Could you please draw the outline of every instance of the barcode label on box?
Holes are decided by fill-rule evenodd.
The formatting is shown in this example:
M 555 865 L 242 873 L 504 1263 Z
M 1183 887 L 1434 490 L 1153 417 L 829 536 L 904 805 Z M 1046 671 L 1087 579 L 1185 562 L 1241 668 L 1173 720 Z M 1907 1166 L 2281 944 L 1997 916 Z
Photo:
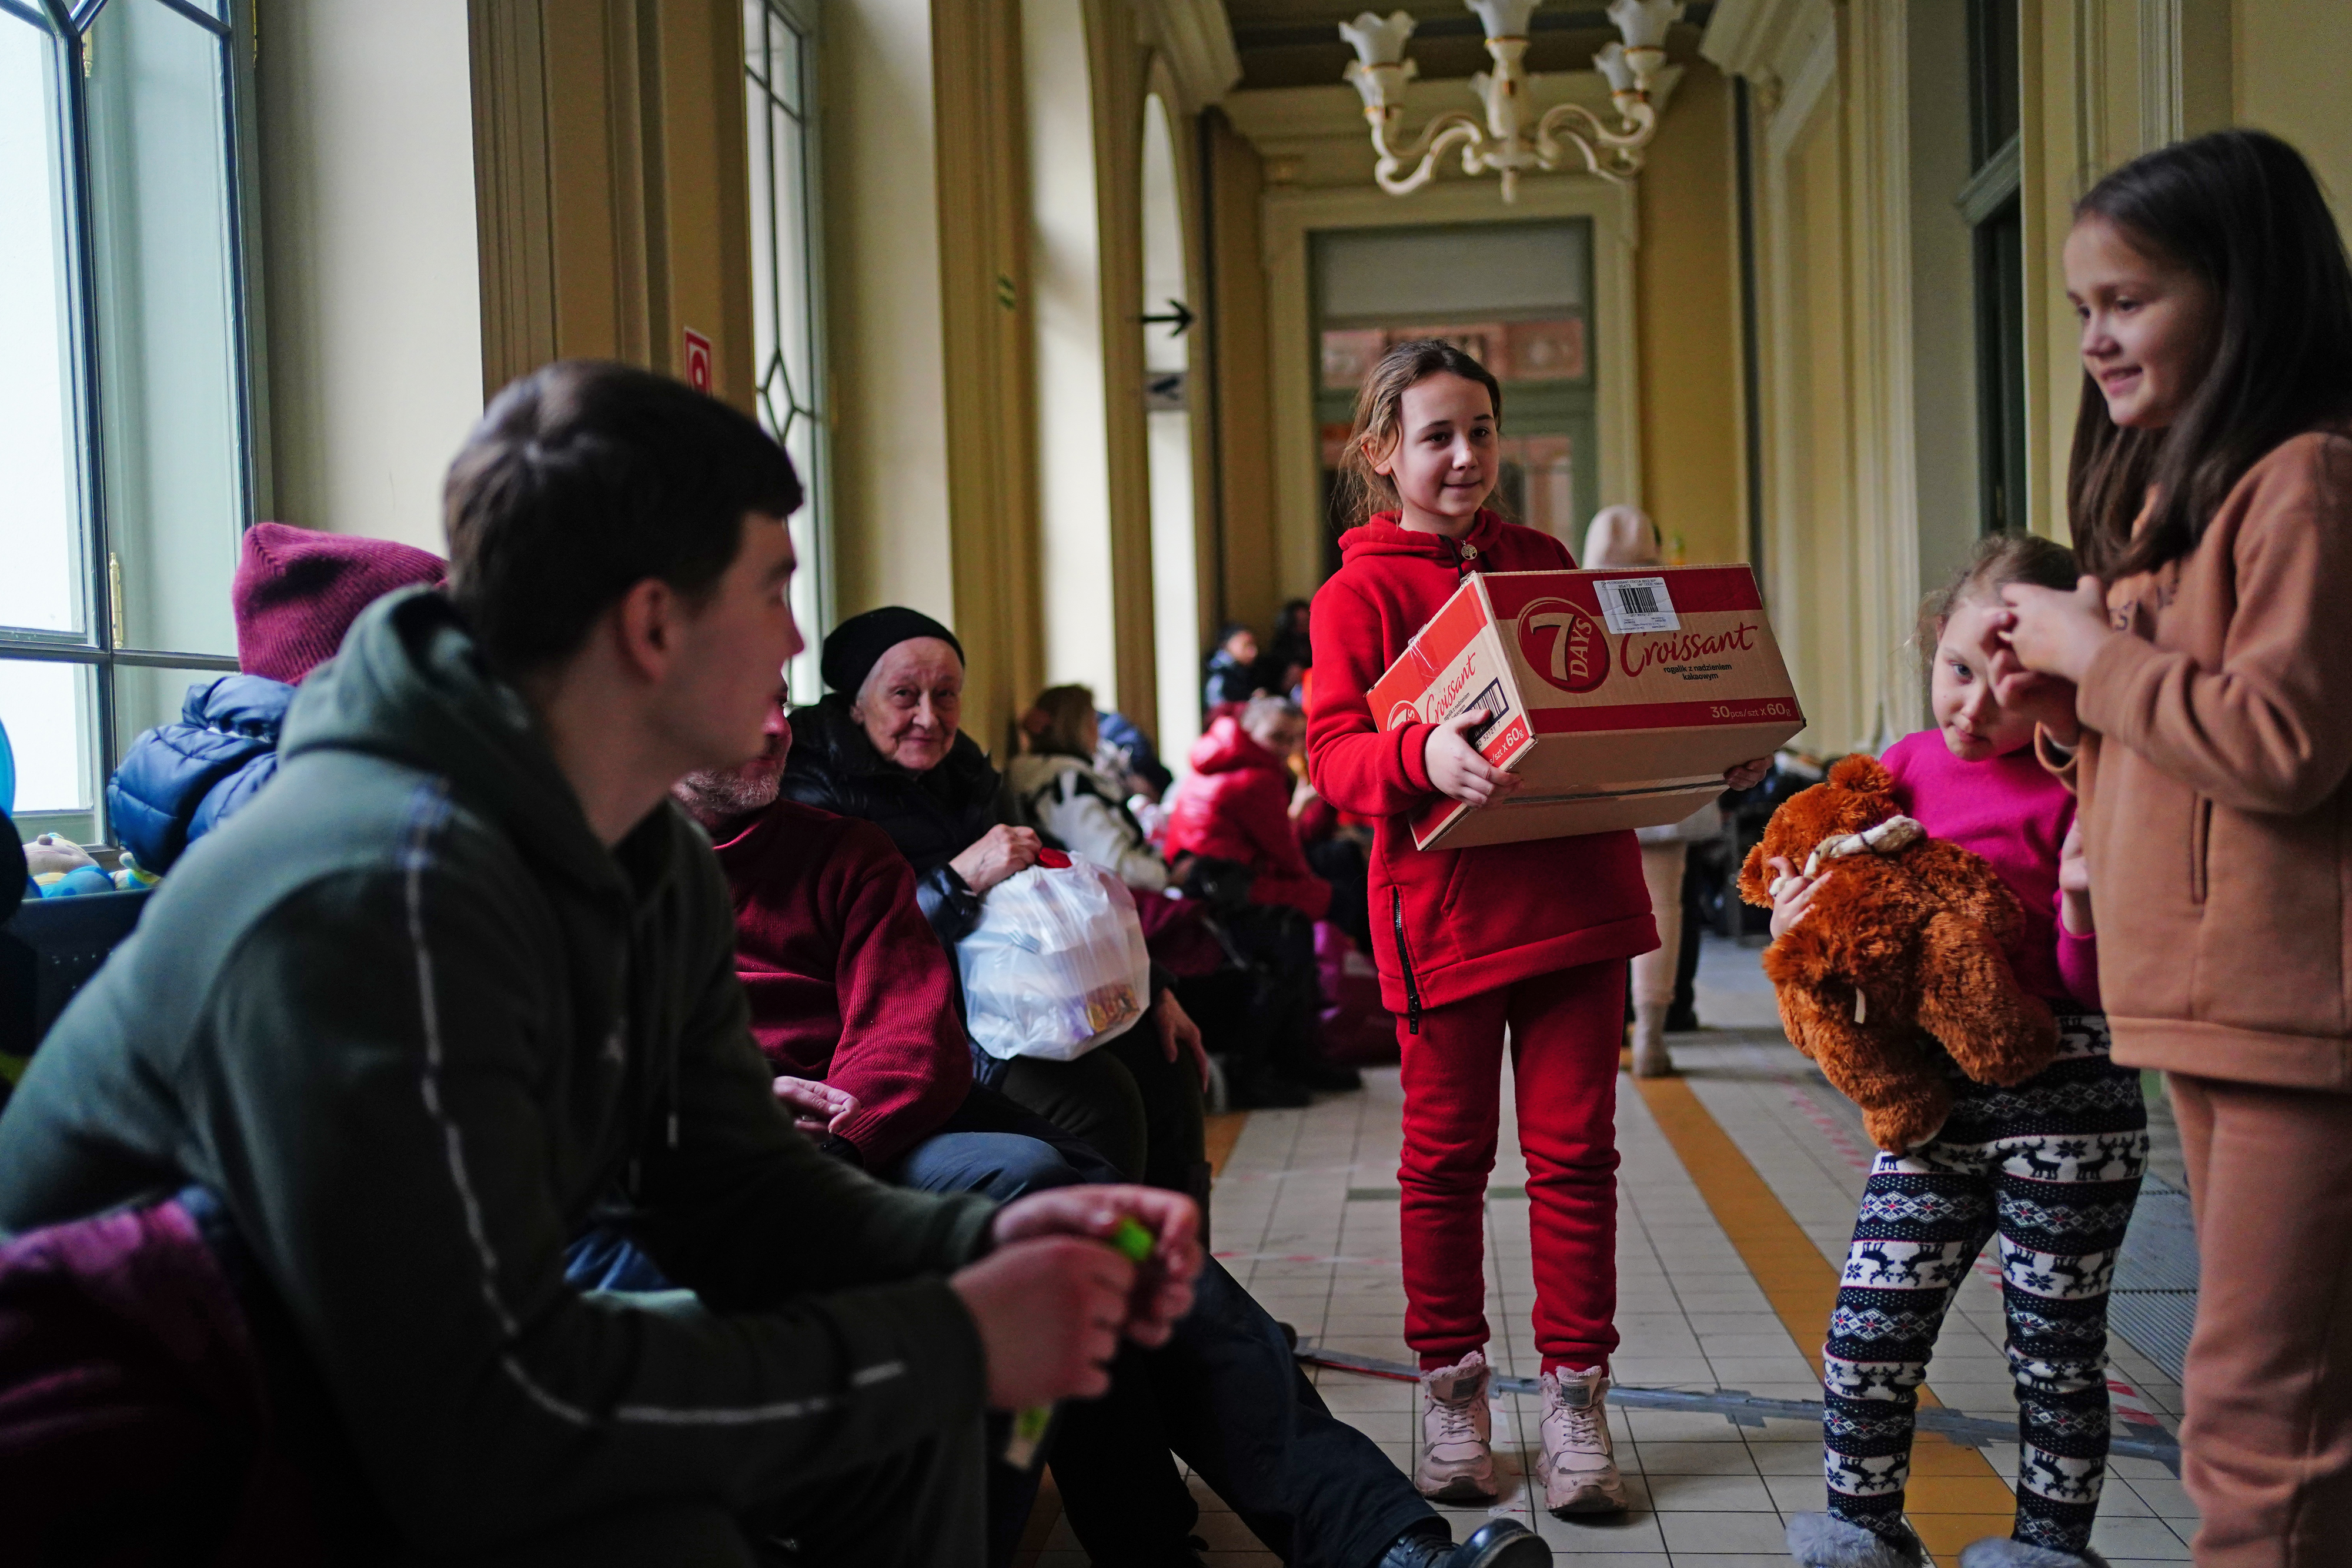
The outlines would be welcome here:
M 1663 577 L 1601 580 L 1595 585 L 1606 622 L 1612 634 L 1636 633 L 1681 631 L 1681 624 Z

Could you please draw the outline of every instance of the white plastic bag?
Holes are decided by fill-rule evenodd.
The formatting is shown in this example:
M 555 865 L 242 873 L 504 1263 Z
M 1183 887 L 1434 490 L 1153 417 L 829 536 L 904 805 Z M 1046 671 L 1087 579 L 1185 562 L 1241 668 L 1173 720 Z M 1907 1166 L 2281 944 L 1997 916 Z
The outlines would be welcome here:
M 998 1060 L 1022 1056 L 1072 1061 L 1130 1029 L 1149 1005 L 1150 961 L 1131 893 L 1113 874 L 1087 861 L 1048 851 L 1038 865 L 1010 877 L 985 895 L 979 925 L 956 946 L 971 1039 Z

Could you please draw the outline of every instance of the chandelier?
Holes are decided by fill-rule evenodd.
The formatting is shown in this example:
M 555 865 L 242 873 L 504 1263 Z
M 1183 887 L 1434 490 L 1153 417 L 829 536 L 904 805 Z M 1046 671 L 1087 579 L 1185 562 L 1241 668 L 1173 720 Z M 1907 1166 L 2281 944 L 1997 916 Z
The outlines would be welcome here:
M 1529 78 L 1521 63 L 1528 45 L 1529 17 L 1541 0 L 1465 0 L 1480 17 L 1495 71 L 1475 74 L 1468 83 L 1486 110 L 1484 126 L 1467 111 L 1449 110 L 1433 117 L 1408 146 L 1395 147 L 1391 140 L 1406 82 L 1418 74 L 1403 51 L 1416 21 L 1402 9 L 1383 19 L 1369 11 L 1338 28 L 1360 57 L 1347 67 L 1346 78 L 1360 92 L 1376 154 L 1375 179 L 1391 195 L 1408 194 L 1432 180 L 1439 159 L 1458 146 L 1465 173 L 1497 172 L 1504 202 L 1514 202 L 1520 172 L 1558 170 L 1573 155 L 1591 172 L 1623 184 L 1642 170 L 1643 150 L 1656 133 L 1657 115 L 1648 98 L 1652 81 L 1665 59 L 1664 37 L 1685 9 L 1680 0 L 1612 0 L 1606 14 L 1623 37 L 1593 56 L 1594 66 L 1608 80 L 1618 124 L 1613 130 L 1591 110 L 1579 104 L 1558 104 L 1526 128 Z

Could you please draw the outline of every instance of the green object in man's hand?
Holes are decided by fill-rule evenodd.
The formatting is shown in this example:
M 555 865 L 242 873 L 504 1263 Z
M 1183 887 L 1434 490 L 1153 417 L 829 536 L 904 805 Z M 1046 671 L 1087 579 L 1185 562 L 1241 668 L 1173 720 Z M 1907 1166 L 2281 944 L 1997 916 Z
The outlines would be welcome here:
M 1049 1427 L 1054 1410 L 1052 1406 L 1035 1406 L 1015 1412 L 1003 1457 L 1009 1465 L 1024 1469 L 1032 1466 Z M 1139 1266 L 1150 1259 L 1157 1244 L 1152 1232 L 1132 1216 L 1122 1216 L 1108 1239 L 1109 1246 Z

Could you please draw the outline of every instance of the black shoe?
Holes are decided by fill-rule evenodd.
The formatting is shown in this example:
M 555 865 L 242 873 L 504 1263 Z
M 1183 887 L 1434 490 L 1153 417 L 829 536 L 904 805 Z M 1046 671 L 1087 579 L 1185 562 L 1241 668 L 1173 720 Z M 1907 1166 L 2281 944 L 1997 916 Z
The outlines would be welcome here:
M 1303 1055 L 1279 1061 L 1276 1071 L 1285 1078 L 1315 1092 L 1336 1092 L 1360 1089 L 1362 1082 L 1360 1072 L 1354 1067 L 1332 1063 L 1320 1058 Z
M 1304 1108 L 1312 1103 L 1310 1091 L 1265 1070 L 1229 1071 L 1227 1078 L 1228 1104 L 1236 1111 Z
M 1679 1005 L 1670 1009 L 1664 1022 L 1664 1031 L 1670 1033 L 1685 1033 L 1696 1031 L 1702 1027 L 1694 1007 Z
M 1391 1542 L 1375 1568 L 1548 1568 L 1553 1561 L 1552 1549 L 1523 1526 L 1510 1520 L 1494 1520 L 1480 1527 L 1466 1542 L 1455 1546 L 1441 1521 L 1433 1531 L 1417 1526 Z

